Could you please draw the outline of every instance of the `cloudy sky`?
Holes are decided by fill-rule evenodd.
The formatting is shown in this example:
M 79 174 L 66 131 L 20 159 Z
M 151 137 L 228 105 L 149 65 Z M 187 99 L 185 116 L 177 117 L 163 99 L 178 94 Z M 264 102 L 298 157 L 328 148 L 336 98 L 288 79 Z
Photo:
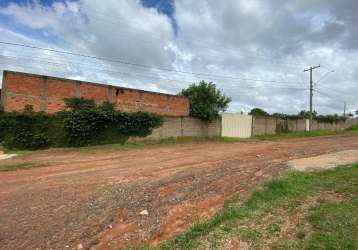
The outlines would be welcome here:
M 223 1 L 211 0 L 194 1 L 190 0 L 80 0 L 76 1 L 30 0 L 0 0 L 0 70 L 14 70 L 98 82 L 175 94 L 192 83 L 202 80 L 212 81 L 227 95 L 233 97 L 229 111 L 247 111 L 254 107 L 260 107 L 270 112 L 296 113 L 309 107 L 309 74 L 303 69 L 320 64 L 320 68 L 314 71 L 315 90 L 314 95 L 314 107 L 320 113 L 342 113 L 345 100 L 349 110 L 358 109 L 358 0 L 227 0 Z M 61 53 L 37 48 L 47 48 L 58 51 L 66 51 L 74 54 Z M 25 45 L 30 47 L 16 46 L 8 43 Z

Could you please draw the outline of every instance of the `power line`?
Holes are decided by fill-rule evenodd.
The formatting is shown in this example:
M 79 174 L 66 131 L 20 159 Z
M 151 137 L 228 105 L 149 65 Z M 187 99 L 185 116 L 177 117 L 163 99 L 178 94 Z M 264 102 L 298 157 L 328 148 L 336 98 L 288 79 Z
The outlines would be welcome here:
M 184 81 L 180 79 L 167 78 L 158 76 L 154 76 L 146 74 L 141 74 L 129 72 L 126 72 L 110 70 L 97 68 L 85 66 L 82 67 L 85 68 L 101 72 L 105 72 L 109 73 L 126 75 L 131 76 L 138 76 L 155 79 L 170 81 L 177 82 L 181 82 L 190 84 L 193 82 L 185 81 Z M 68 67 L 71 66 L 67 64 L 50 61 L 38 59 L 37 58 L 23 57 L 23 56 L 20 58 L 8 56 L 0 55 L 1 57 L 6 58 L 13 60 L 26 59 L 26 62 L 31 61 L 35 62 L 36 63 L 42 63 L 48 65 L 48 64 L 58 66 L 64 66 Z M 285 89 L 289 89 L 306 90 L 306 88 L 291 86 L 271 86 L 273 85 L 267 86 L 245 86 L 239 85 L 241 86 L 234 86 L 232 87 L 250 88 L 254 89 L 267 88 L 274 89 L 278 88 Z M 226 89 L 230 89 L 228 88 L 225 86 Z M 239 83 L 241 82 L 236 82 Z
M 2 44 L 14 46 L 18 46 L 28 48 L 45 51 L 70 55 L 99 60 L 106 61 L 123 64 L 138 67 L 158 70 L 178 73 L 194 75 L 210 76 L 219 78 L 240 80 L 249 81 L 264 82 L 273 83 L 300 84 L 299 82 L 279 81 L 271 80 L 267 80 L 247 78 L 242 78 L 230 76 L 223 76 L 219 75 L 196 72 L 176 70 L 167 68 L 155 67 L 143 64 L 134 63 L 125 61 L 124 60 L 101 57 L 78 53 L 68 51 L 64 51 L 55 49 L 45 48 L 37 46 L 15 43 L 0 41 L 0 44 Z
M 316 85 L 320 82 L 326 77 L 327 77 L 328 74 L 335 72 L 334 70 L 331 70 L 327 72 L 321 76 L 319 80 L 315 82 Z
M 326 93 L 316 89 L 312 90 L 320 94 L 330 98 L 332 99 L 336 98 Z
M 70 64 L 78 66 L 79 65 L 83 65 L 90 69 L 95 70 L 99 69 L 97 68 L 89 68 L 88 65 L 90 63 L 85 63 L 76 61 L 75 64 L 73 60 L 69 61 L 57 60 L 57 58 L 55 63 L 61 62 L 66 64 L 66 65 Z M 15 59 L 20 58 L 31 59 L 29 60 L 35 59 L 39 59 L 32 56 L 30 57 L 28 56 L 20 56 L 18 55 L 14 56 L 10 56 L 0 55 L 1 56 L 3 57 Z M 191 77 L 191 79 L 184 79 L 187 81 L 197 81 L 204 80 L 194 75 L 189 77 Z M 220 78 L 209 77 L 211 78 L 205 80 L 215 81 L 219 79 L 220 81 Z M 51 60 L 52 59 L 53 61 L 53 57 L 51 57 L 51 59 L 48 58 L 48 56 L 41 56 L 41 60 L 43 61 L 43 58 L 47 59 Z M 271 83 L 271 85 L 279 85 L 283 84 L 286 85 L 288 84 L 281 83 L 277 82 L 279 83 Z M 235 81 L 233 80 L 224 80 L 227 82 L 233 82 Z M 152 71 L 146 71 L 147 75 L 149 73 L 152 73 Z M 125 67 L 128 65 L 121 65 L 119 67 Z M 289 84 L 291 86 L 295 86 L 297 85 Z M 63 57 L 59 59 L 67 59 Z M 48 61 L 44 61 L 45 63 L 50 62 Z M 236 83 L 238 81 L 236 80 L 235 80 Z
M 328 87 L 326 85 L 324 86 L 320 86 L 320 88 L 325 88 L 327 90 L 334 91 L 336 95 L 338 93 L 341 95 L 349 96 L 354 98 L 358 97 L 355 95 L 351 95 L 346 93 L 339 90 Z

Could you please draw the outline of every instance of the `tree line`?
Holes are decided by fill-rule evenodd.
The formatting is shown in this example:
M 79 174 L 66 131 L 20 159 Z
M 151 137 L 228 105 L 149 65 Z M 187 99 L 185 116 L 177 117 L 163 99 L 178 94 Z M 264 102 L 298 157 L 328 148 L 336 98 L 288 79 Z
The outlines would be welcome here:
M 188 97 L 190 105 L 190 116 L 196 117 L 210 121 L 218 117 L 220 113 L 226 111 L 231 101 L 231 98 L 227 96 L 219 89 L 218 89 L 214 83 L 202 81 L 198 83 L 194 83 L 187 88 L 182 90 L 179 95 Z M 309 119 L 309 111 L 303 110 L 296 114 L 292 114 L 276 113 L 270 114 L 264 110 L 257 107 L 252 109 L 249 113 L 250 115 L 261 116 L 269 116 L 278 117 L 284 119 Z M 330 115 L 319 115 L 315 110 L 313 113 L 313 119 L 324 122 L 332 122 L 343 121 L 347 119 L 347 117 L 340 115 L 336 114 Z M 348 117 L 353 116 L 353 114 L 348 114 Z M 358 109 L 356 113 L 358 116 Z

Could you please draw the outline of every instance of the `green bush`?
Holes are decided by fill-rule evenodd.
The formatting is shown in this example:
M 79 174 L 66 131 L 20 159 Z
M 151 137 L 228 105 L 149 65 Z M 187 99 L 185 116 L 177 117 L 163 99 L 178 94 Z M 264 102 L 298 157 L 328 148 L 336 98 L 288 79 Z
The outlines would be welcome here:
M 350 127 L 345 130 L 352 131 L 358 131 L 358 123 L 357 125 L 353 125 Z
M 316 111 L 314 111 L 313 114 L 313 119 L 317 121 L 317 122 L 332 123 L 343 122 L 347 119 L 346 117 L 337 115 L 338 114 L 332 115 L 317 115 Z M 309 119 L 309 112 L 307 111 L 301 111 L 300 113 L 296 115 L 292 115 L 280 113 L 276 113 L 272 114 L 273 117 L 277 117 L 278 118 L 291 120 L 304 119 Z
M 31 107 L 26 107 L 22 112 L 8 112 L 0 113 L 0 139 L 6 148 L 13 149 L 41 149 L 51 147 L 77 146 L 82 146 L 124 142 L 131 136 L 139 136 L 143 137 L 150 134 L 153 128 L 160 126 L 162 123 L 162 118 L 156 115 L 142 112 L 129 113 L 116 111 L 113 104 L 106 102 L 97 106 L 93 100 L 78 98 L 65 99 L 67 111 L 62 111 L 55 114 L 48 114 L 41 112 L 34 112 Z

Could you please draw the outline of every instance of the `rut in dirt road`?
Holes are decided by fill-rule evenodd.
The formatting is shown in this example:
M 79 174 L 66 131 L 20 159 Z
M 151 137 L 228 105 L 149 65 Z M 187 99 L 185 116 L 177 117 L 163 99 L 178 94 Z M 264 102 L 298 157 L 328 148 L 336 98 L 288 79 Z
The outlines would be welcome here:
M 211 142 L 164 146 L 139 150 L 119 151 L 108 149 L 101 149 L 86 152 L 62 150 L 47 150 L 4 161 L 0 164 L 34 162 L 49 165 L 34 169 L 0 173 L 0 241 L 1 249 L 66 249 L 75 249 L 79 247 L 97 249 L 117 249 L 121 247 L 146 243 L 155 245 L 186 229 L 191 223 L 210 217 L 222 207 L 224 200 L 235 194 L 246 197 L 254 187 L 266 180 L 276 177 L 285 170 L 287 160 L 351 149 L 358 149 L 358 136 L 345 135 L 280 141 L 276 142 L 220 143 Z M 145 209 L 149 214 L 140 215 Z

